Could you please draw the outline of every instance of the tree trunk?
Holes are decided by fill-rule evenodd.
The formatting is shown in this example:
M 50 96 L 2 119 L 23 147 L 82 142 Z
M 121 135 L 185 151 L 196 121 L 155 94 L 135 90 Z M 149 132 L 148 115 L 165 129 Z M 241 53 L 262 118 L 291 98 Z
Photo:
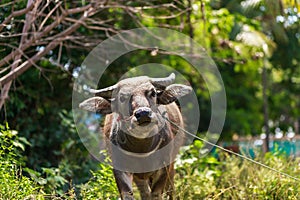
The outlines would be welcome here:
M 269 152 L 269 132 L 270 134 L 269 125 L 269 117 L 268 104 L 267 87 L 268 89 L 267 75 L 267 71 L 266 67 L 267 61 L 265 57 L 264 59 L 263 70 L 262 75 L 262 79 L 263 97 L 263 105 L 264 121 L 264 125 L 266 137 L 264 141 L 263 151 L 266 153 L 267 152 Z

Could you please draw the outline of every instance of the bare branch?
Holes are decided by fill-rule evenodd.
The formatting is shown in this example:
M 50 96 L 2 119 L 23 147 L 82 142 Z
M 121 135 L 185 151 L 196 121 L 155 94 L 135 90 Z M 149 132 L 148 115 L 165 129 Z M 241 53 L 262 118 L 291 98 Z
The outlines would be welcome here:
M 0 45 L 7 46 L 13 49 L 15 49 L 15 50 L 20 52 L 21 56 L 22 56 L 28 60 L 30 61 L 30 58 L 22 51 L 17 47 L 11 45 L 6 43 L 0 43 Z M 21 60 L 21 58 L 17 59 L 16 59 L 13 64 L 7 67 L 8 68 L 14 68 L 14 64 L 16 67 L 17 65 Z M 31 64 L 37 68 L 41 68 L 38 66 L 34 63 Z
M 71 9 L 65 10 L 66 14 L 66 15 L 70 15 L 80 13 L 85 11 L 91 8 L 93 6 L 90 4 L 87 5 L 82 7 L 79 7 Z
M 74 24 L 70 27 L 64 31 L 58 34 L 57 35 L 57 39 L 49 43 L 43 50 L 39 52 L 30 59 L 26 61 L 16 68 L 11 71 L 11 72 L 0 78 L 0 86 L 4 85 L 11 81 L 15 79 L 20 75 L 25 72 L 28 68 L 32 66 L 32 63 L 34 63 L 40 59 L 45 55 L 51 50 L 55 48 L 56 46 L 60 44 L 64 37 L 70 34 L 76 30 L 81 25 L 81 21 L 85 21 L 83 20 L 90 16 L 90 13 L 93 13 L 91 9 L 91 12 L 89 13 L 84 13 L 82 17 L 78 20 L 78 22 Z
M 186 8 L 188 9 L 183 10 L 180 12 L 176 14 L 165 16 L 154 16 L 145 14 L 141 12 L 140 13 L 142 17 L 154 19 L 170 19 L 175 18 L 183 14 L 189 12 L 187 11 L 191 10 L 191 8 Z
M 8 6 L 12 4 L 14 4 L 14 2 L 11 2 L 7 3 L 0 5 L 0 8 Z
M 0 109 L 2 108 L 13 80 L 14 80 L 32 66 L 37 67 L 41 72 L 42 77 L 45 69 L 37 66 L 36 62 L 42 59 L 47 59 L 45 56 L 53 49 L 58 48 L 57 58 L 48 59 L 52 63 L 64 69 L 64 66 L 60 64 L 65 50 L 68 52 L 71 49 L 86 49 L 90 50 L 97 44 L 104 39 L 121 31 L 116 26 L 118 18 L 108 17 L 99 12 L 115 10 L 117 14 L 121 13 L 128 14 L 132 19 L 136 26 L 144 28 L 151 35 L 155 38 L 160 39 L 144 26 L 141 18 L 144 17 L 155 19 L 172 19 L 178 17 L 182 19 L 184 14 L 191 11 L 190 8 L 186 8 L 180 0 L 175 0 L 170 3 L 154 4 L 151 2 L 138 0 L 134 7 L 122 1 L 94 0 L 83 6 L 76 1 L 70 4 L 71 8 L 67 7 L 62 1 L 50 0 L 45 1 L 39 0 L 27 0 L 27 7 L 23 9 L 15 11 L 12 8 L 12 13 L 3 22 L 0 26 L 0 37 L 7 39 L 8 38 L 14 42 L 18 42 L 19 46 L 17 47 L 7 45 L 13 50 L 0 60 L 0 74 L 5 74 L 0 79 L 1 96 L 0 103 Z M 124 38 L 119 38 L 127 45 L 135 46 L 141 49 L 148 49 Z M 99 32 L 102 34 L 84 34 L 77 29 L 82 26 L 95 33 Z M 165 11 L 163 15 L 153 16 L 149 13 L 157 9 L 161 9 Z M 179 25 L 173 24 L 174 25 L 161 24 L 160 26 L 179 28 L 183 29 L 184 23 Z M 10 22 L 15 28 L 6 32 L 1 32 Z M 15 17 L 25 15 L 25 20 L 11 20 Z M 14 1 L 8 5 L 13 8 L 18 3 Z M 156 50 L 163 54 L 172 54 L 172 52 L 167 52 Z M 21 33 L 17 27 L 23 24 L 23 28 Z M 37 52 L 35 49 L 39 47 L 44 47 Z
M 63 43 L 62 41 L 59 46 L 59 50 L 58 54 L 57 63 L 60 63 L 62 53 L 62 49 Z
M 5 101 L 8 97 L 8 93 L 12 83 L 12 81 L 8 81 L 8 82 L 4 84 L 0 84 L 0 86 L 4 85 L 1 91 L 0 105 L 0 109 L 1 109 L 5 102 Z M 23 33 L 24 33 L 28 32 L 30 25 L 30 23 L 33 17 L 32 16 L 29 11 L 26 15 L 26 17 L 22 32 Z M 36 10 L 41 0 L 36 0 L 38 1 L 32 0 L 28 0 L 27 4 L 27 8 L 32 8 L 30 9 L 31 11 L 34 7 Z M 19 62 L 21 58 L 21 54 L 24 52 L 18 50 L 20 53 L 15 57 L 14 62 L 12 65 L 11 70 L 12 71 L 18 66 L 18 62 Z M 25 34 L 21 36 L 20 44 L 19 46 L 20 48 L 25 41 L 27 36 L 26 34 Z
M 42 23 L 40 25 L 38 29 L 38 31 L 40 31 L 49 18 L 53 13 L 62 3 L 63 2 L 59 2 L 47 15 L 44 19 Z
M 54 41 L 50 43 L 49 43 L 46 48 L 42 51 L 39 52 L 29 60 L 26 61 L 16 68 L 12 70 L 7 74 L 4 76 L 0 78 L 0 86 L 3 85 L 4 85 L 11 81 L 15 79 L 20 75 L 25 72 L 28 68 L 32 66 L 32 62 L 33 63 L 37 61 L 42 57 L 48 53 L 51 50 L 57 46 L 58 42 L 59 41 Z
M 11 67 L 9 66 L 10 67 L 6 67 L 2 69 L 1 68 L 0 74 L 2 74 L 9 70 Z
M 29 7 L 25 7 L 27 8 L 21 10 L 15 11 L 4 20 L 0 25 L 0 32 L 2 31 L 5 26 L 7 26 L 7 25 L 11 20 L 12 18 L 23 15 L 27 13 L 33 9 L 34 8 L 34 4 L 35 0 Z
M 63 14 L 58 17 L 54 22 L 47 26 L 41 31 L 37 33 L 28 41 L 19 48 L 23 51 L 24 51 L 30 47 L 47 34 L 60 24 L 62 21 L 67 15 L 67 14 L 72 13 L 74 14 L 79 12 L 82 11 L 89 11 L 87 10 L 91 8 L 91 5 L 87 6 L 85 6 L 81 9 L 71 9 L 67 11 L 63 12 Z M 1 67 L 6 64 L 16 56 L 20 54 L 19 53 L 18 51 L 13 51 L 8 55 L 3 58 L 0 62 L 0 67 Z M 91 15 L 91 13 L 89 13 L 87 17 Z

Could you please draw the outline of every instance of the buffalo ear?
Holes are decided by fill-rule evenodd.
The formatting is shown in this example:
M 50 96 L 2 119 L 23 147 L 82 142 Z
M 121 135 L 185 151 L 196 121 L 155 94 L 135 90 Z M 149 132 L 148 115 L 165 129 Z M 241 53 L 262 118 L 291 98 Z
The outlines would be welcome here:
M 112 112 L 111 109 L 111 103 L 105 99 L 101 97 L 95 96 L 97 97 L 92 97 L 86 100 L 79 104 L 79 108 L 81 108 L 81 109 L 93 112 L 96 112 L 102 114 L 108 114 Z
M 184 85 L 180 84 L 173 84 L 169 86 L 164 90 L 160 93 L 158 95 L 158 104 L 163 104 L 165 105 L 171 103 L 184 96 L 188 94 L 192 91 L 192 88 L 189 86 Z

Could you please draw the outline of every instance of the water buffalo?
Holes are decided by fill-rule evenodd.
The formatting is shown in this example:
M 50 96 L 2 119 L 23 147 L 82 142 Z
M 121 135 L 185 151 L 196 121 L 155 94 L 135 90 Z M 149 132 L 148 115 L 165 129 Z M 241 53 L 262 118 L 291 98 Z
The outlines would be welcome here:
M 183 128 L 183 122 L 180 110 L 175 101 L 191 92 L 192 87 L 180 84 L 172 84 L 175 79 L 175 74 L 173 73 L 165 78 L 151 78 L 147 76 L 141 76 L 122 80 L 112 86 L 98 90 L 90 90 L 96 95 L 84 101 L 79 105 L 82 109 L 103 114 L 107 114 L 105 119 L 103 131 L 107 140 L 108 149 L 112 155 L 112 159 L 114 162 L 114 154 L 111 149 L 112 146 L 118 147 L 126 155 L 135 155 L 138 157 L 147 157 L 169 144 L 180 131 L 176 126 L 172 125 L 162 117 L 162 112 L 170 120 Z M 132 181 L 134 181 L 140 192 L 142 199 L 162 199 L 164 191 L 170 200 L 174 198 L 174 186 L 173 182 L 174 172 L 174 157 L 178 152 L 179 146 L 177 141 L 177 147 L 169 151 L 169 155 L 167 155 L 170 160 L 167 165 L 158 169 L 153 169 L 153 171 L 139 172 L 122 171 L 114 168 L 114 176 L 122 199 L 133 199 Z M 123 159 L 119 157 L 117 159 Z

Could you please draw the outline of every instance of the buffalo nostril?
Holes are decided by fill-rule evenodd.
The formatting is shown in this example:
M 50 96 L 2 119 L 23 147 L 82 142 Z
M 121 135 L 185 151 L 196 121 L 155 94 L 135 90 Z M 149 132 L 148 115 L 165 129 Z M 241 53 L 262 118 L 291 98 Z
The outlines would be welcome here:
M 135 116 L 136 118 L 145 117 L 149 117 L 151 113 L 150 111 L 146 111 L 143 110 L 135 112 Z
M 136 118 L 139 119 L 141 115 L 140 114 L 136 112 L 135 115 Z
M 134 114 L 134 115 L 136 118 L 139 124 L 143 124 L 150 123 L 151 121 L 151 116 L 152 112 L 151 109 L 147 108 L 148 109 L 144 108 L 142 109 L 138 109 Z

